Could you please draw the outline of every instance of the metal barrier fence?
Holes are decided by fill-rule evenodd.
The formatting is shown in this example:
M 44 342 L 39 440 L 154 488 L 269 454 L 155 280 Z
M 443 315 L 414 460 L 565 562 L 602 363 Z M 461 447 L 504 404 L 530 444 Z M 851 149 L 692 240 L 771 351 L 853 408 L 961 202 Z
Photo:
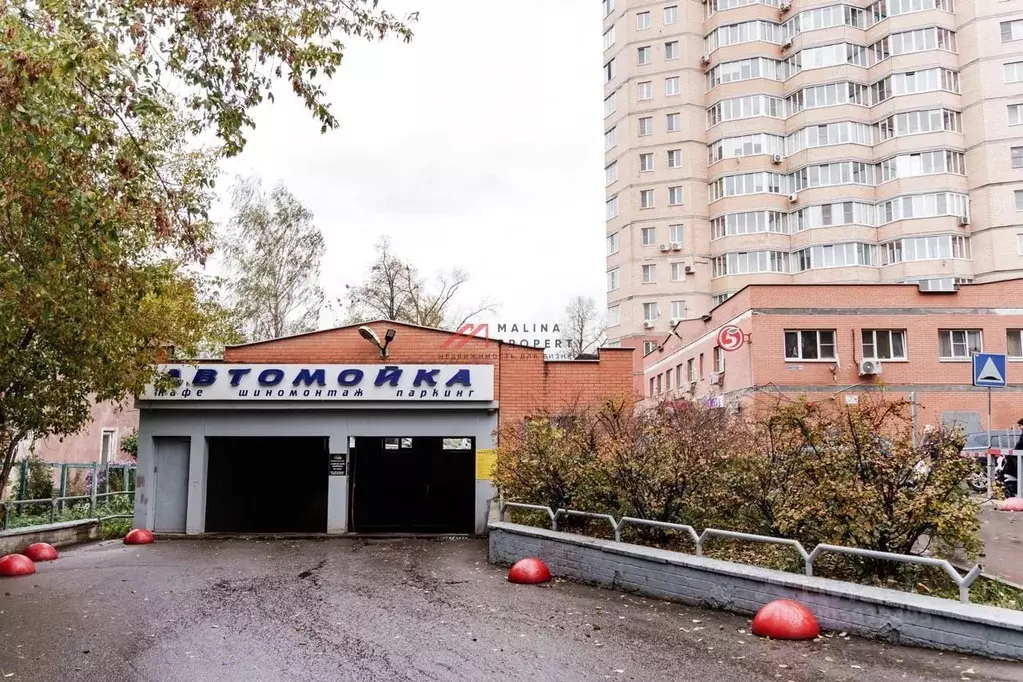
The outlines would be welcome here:
M 803 561 L 806 576 L 813 576 L 814 561 L 823 553 L 835 553 L 893 562 L 937 567 L 943 569 L 959 588 L 960 602 L 969 604 L 969 588 L 980 575 L 982 568 L 978 563 L 963 577 L 947 560 L 925 556 L 908 555 L 819 543 L 810 553 L 796 540 L 710 528 L 698 533 L 692 526 L 630 517 L 623 517 L 616 521 L 613 515 L 564 509 L 553 510 L 542 505 L 500 501 L 500 517 L 502 521 L 507 520 L 507 509 L 512 508 L 546 512 L 551 520 L 551 530 L 558 531 L 558 520 L 565 517 L 580 517 L 607 521 L 611 527 L 616 542 L 621 542 L 621 529 L 629 525 L 637 525 L 683 531 L 688 535 L 695 545 L 697 556 L 703 556 L 704 545 L 708 539 L 715 537 L 789 546 L 793 547 Z
M 134 515 L 126 514 L 114 515 L 103 517 L 94 517 L 101 498 L 107 499 L 119 495 L 128 495 L 134 498 L 135 490 L 96 493 L 88 496 L 71 496 L 24 500 L 12 500 L 0 503 L 0 512 L 2 512 L 2 524 L 0 530 L 9 530 L 12 514 L 12 509 L 25 505 L 34 504 L 49 504 L 49 523 L 56 522 L 58 506 L 63 508 L 64 502 L 89 500 L 89 517 L 103 521 L 115 518 L 132 518 Z

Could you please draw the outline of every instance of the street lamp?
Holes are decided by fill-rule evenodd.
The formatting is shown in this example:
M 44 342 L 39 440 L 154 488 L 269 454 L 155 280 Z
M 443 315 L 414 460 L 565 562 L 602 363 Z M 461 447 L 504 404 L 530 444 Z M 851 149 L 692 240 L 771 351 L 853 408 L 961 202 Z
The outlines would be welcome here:
M 374 344 L 380 350 L 382 359 L 388 356 L 387 346 L 392 342 L 396 335 L 395 329 L 387 329 L 384 336 L 384 341 L 381 340 L 372 329 L 366 326 L 361 326 L 358 330 L 360 336 Z

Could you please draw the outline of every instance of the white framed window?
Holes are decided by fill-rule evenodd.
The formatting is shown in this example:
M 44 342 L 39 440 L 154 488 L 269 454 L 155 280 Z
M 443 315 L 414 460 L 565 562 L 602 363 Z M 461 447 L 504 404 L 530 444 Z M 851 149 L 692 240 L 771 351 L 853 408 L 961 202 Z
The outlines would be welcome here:
M 616 91 L 604 99 L 604 114 L 605 118 L 613 114 L 617 111 L 617 91 Z
M 116 429 L 103 428 L 101 434 L 99 461 L 101 465 L 109 464 L 117 459 L 116 455 L 118 450 L 117 443 L 117 433 Z
M 676 24 L 678 17 L 678 10 L 677 6 L 673 5 L 664 8 L 664 12 L 663 23 L 666 25 Z
M 725 350 L 719 346 L 715 346 L 714 351 L 714 360 L 715 372 L 722 373 L 725 371 Z
M 906 334 L 905 330 L 870 330 L 866 329 L 861 331 L 862 355 L 863 359 L 892 360 L 907 360 Z
M 1001 41 L 1004 43 L 1023 39 L 1023 20 L 1013 20 L 1011 21 L 1000 22 L 1000 29 Z
M 665 79 L 665 96 L 672 96 L 681 94 L 680 77 L 674 76 L 676 77 L 670 77 Z
M 1015 169 L 1019 168 L 1023 168 L 1023 146 L 1015 146 L 1010 148 L 1011 167 Z
M 652 99 L 652 83 L 648 81 L 646 82 L 640 82 L 636 84 L 637 88 L 637 100 L 640 101 L 648 100 Z
M 784 334 L 786 360 L 836 360 L 835 330 L 786 330 Z
M 619 268 L 614 268 L 614 269 L 607 271 L 607 291 L 609 292 L 616 291 L 620 286 Z
M 683 224 L 674 224 L 669 226 L 669 241 L 675 243 L 681 243 L 683 240 Z
M 1008 329 L 1006 332 L 1006 342 L 1007 356 L 1012 359 L 1023 360 L 1023 329 Z
M 672 281 L 680 281 L 684 279 L 686 274 L 685 271 L 686 264 L 683 262 L 674 262 L 670 264 L 671 269 L 670 272 Z
M 651 12 L 646 11 L 636 13 L 636 26 L 637 30 L 643 30 L 651 28 Z
M 614 0 L 602 0 L 602 4 L 605 17 L 611 13 L 614 9 L 615 5 Z
M 681 120 L 680 113 L 676 112 L 668 113 L 666 117 L 666 132 L 678 132 L 681 128 Z
M 639 66 L 651 64 L 652 60 L 652 51 L 650 46 L 642 46 L 637 48 L 637 63 Z
M 668 168 L 679 168 L 682 164 L 682 153 L 680 149 L 667 150 L 667 162 Z
M 1023 256 L 1023 234 L 1017 234 L 1017 246 L 1018 254 Z
M 605 151 L 608 151 L 613 148 L 617 145 L 617 128 L 616 126 L 605 132 Z
M 1007 106 L 1007 113 L 1008 125 L 1018 125 L 1023 124 L 1023 104 L 1013 104 Z
M 944 359 L 969 359 L 974 352 L 982 352 L 982 334 L 980 330 L 960 329 L 944 329 L 939 331 L 939 358 Z
M 640 209 L 649 209 L 655 207 L 654 194 L 654 189 L 640 190 Z
M 642 153 L 639 155 L 640 167 L 640 172 L 648 172 L 654 170 L 654 153 Z
M 1012 62 L 1004 64 L 1004 79 L 1005 83 L 1013 83 L 1023 81 L 1023 62 Z
M 603 48 L 605 51 L 611 47 L 615 44 L 615 26 L 613 25 L 605 31 L 603 35 Z
M 647 355 L 654 351 L 657 347 L 657 343 L 652 341 L 645 341 L 643 345 L 643 354 Z
M 609 327 L 614 326 L 618 326 L 620 323 L 620 308 L 618 304 L 607 308 L 607 324 Z
M 620 248 L 620 237 L 618 232 L 606 237 L 606 245 L 607 255 L 610 256 L 619 252 Z
M 613 80 L 615 76 L 615 61 L 613 58 L 604 65 L 604 82 L 607 83 Z
M 656 228 L 653 227 L 641 228 L 641 246 L 651 246 L 656 244 Z
M 695 358 L 688 359 L 686 364 L 687 368 L 687 378 L 688 382 L 692 383 L 696 382 L 696 373 Z
M 684 365 L 680 364 L 675 367 L 675 373 L 677 380 L 677 385 L 680 389 L 684 382 L 685 377 L 684 372 Z
M 670 369 L 664 372 L 665 382 L 665 390 L 669 392 L 672 390 L 672 377 L 673 373 Z
M 655 321 L 659 318 L 658 304 L 654 302 L 643 303 L 644 321 Z
M 684 319 L 686 315 L 686 300 L 673 300 L 671 303 L 671 318 L 678 320 Z
M 1014 197 L 1015 207 L 1017 211 L 1023 211 L 1023 190 L 1014 190 Z
M 642 267 L 642 283 L 656 283 L 656 266 L 653 264 L 644 264 Z
M 605 167 L 605 177 L 606 185 L 610 185 L 618 180 L 618 169 L 617 162 L 613 162 Z
M 606 201 L 606 220 L 611 220 L 619 216 L 619 212 L 618 199 L 617 194 Z
M 642 117 L 638 119 L 639 136 L 650 136 L 653 132 L 653 117 Z
M 674 186 L 668 188 L 668 206 L 678 206 L 683 204 L 683 186 Z
M 678 58 L 679 54 L 679 41 L 675 40 L 676 41 L 669 41 L 665 42 L 664 47 L 665 60 L 674 60 Z

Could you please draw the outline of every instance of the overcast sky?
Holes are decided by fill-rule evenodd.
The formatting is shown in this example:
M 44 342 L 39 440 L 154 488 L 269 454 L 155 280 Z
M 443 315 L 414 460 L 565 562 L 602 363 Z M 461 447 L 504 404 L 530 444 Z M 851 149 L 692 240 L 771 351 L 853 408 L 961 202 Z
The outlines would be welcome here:
M 558 321 L 567 300 L 575 294 L 592 295 L 603 309 L 604 286 L 602 102 L 600 5 L 596 0 L 520 0 L 512 4 L 486 0 L 381 0 L 393 13 L 421 12 L 411 44 L 393 40 L 363 44 L 352 39 L 342 68 L 326 88 L 342 125 L 325 134 L 286 88 L 279 88 L 277 101 L 255 111 L 256 127 L 243 154 L 224 164 L 229 175 L 256 173 L 269 185 L 280 180 L 312 210 L 328 245 L 323 261 L 323 286 L 329 295 L 342 295 L 344 284 L 358 282 L 372 259 L 374 242 L 382 235 L 390 235 L 396 251 L 427 272 L 458 266 L 472 274 L 462 303 L 490 296 L 500 301 L 499 321 L 536 323 Z

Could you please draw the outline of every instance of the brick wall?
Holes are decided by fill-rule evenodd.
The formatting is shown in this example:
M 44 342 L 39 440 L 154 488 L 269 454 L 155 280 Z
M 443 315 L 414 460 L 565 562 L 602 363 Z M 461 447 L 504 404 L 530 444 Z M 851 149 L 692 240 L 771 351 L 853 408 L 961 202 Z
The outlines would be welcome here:
M 495 395 L 500 404 L 499 426 L 519 420 L 531 414 L 593 405 L 610 396 L 632 396 L 632 349 L 602 349 L 599 360 L 546 362 L 543 357 L 543 351 L 474 337 L 458 337 L 454 343 L 450 332 L 390 322 L 374 322 L 367 324 L 381 339 L 389 327 L 398 332 L 388 349 L 388 358 L 382 361 L 378 349 L 359 335 L 356 327 L 346 327 L 225 349 L 224 360 L 229 363 L 266 363 L 395 364 L 489 364 L 495 367 Z

